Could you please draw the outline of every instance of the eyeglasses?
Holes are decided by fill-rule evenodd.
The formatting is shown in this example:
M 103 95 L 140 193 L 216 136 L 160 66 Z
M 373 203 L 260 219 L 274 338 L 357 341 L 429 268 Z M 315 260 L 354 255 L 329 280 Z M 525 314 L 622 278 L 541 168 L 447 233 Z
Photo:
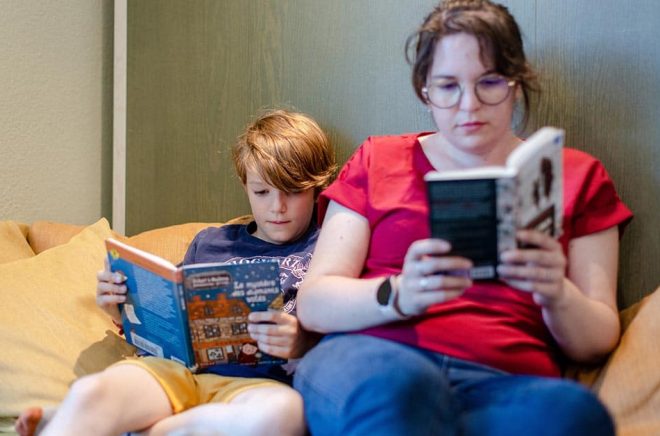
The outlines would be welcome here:
M 497 75 L 491 75 L 480 78 L 474 85 L 475 95 L 480 102 L 486 105 L 497 105 L 503 102 L 509 95 L 516 81 Z M 459 103 L 464 91 L 464 87 L 454 80 L 450 80 L 442 79 L 422 88 L 422 93 L 428 102 L 440 109 L 445 109 L 453 107 Z

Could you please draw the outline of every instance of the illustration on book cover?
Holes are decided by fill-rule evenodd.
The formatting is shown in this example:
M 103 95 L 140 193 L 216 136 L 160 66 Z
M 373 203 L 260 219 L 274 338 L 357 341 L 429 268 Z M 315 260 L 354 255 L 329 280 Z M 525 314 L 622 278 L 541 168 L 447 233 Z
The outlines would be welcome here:
M 188 290 L 187 303 L 191 341 L 197 358 L 197 363 L 201 366 L 212 363 L 233 363 L 246 364 L 257 363 L 262 356 L 247 330 L 249 313 L 255 310 L 280 310 L 283 299 L 275 280 L 249 276 L 258 274 L 259 268 L 245 269 L 244 277 L 237 279 L 224 271 L 191 272 L 185 270 L 184 288 Z M 279 292 L 278 296 L 271 301 L 273 292 Z M 222 288 L 227 292 L 219 292 Z

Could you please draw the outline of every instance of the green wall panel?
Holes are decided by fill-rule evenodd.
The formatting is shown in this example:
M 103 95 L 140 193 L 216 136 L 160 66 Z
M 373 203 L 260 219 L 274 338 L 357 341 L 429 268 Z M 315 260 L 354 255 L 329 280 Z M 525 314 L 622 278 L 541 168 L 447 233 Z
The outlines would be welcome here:
M 312 114 L 329 133 L 341 163 L 369 135 L 433 129 L 430 117 L 413 95 L 404 54 L 404 41 L 437 2 L 430 0 L 128 0 L 127 178 L 126 229 L 129 234 L 156 227 L 191 221 L 223 221 L 249 211 L 242 189 L 234 176 L 228 149 L 247 123 L 262 107 L 287 106 Z M 520 22 L 530 58 L 542 71 L 543 94 L 528 130 L 547 123 L 567 128 L 568 145 L 591 152 L 605 162 L 624 200 L 637 214 L 622 241 L 621 304 L 627 306 L 659 284 L 660 234 L 656 229 L 659 215 L 660 73 L 660 31 L 656 24 L 660 9 L 657 0 L 636 0 L 624 9 L 617 0 L 503 0 Z

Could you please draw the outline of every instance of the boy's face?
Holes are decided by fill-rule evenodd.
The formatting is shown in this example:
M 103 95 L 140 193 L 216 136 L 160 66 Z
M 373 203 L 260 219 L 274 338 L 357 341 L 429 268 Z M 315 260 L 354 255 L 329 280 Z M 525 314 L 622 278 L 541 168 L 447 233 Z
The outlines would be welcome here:
M 259 174 L 255 171 L 248 169 L 246 173 L 246 183 L 245 187 L 253 215 L 257 225 L 257 229 L 253 236 L 270 243 L 277 244 L 282 244 L 294 241 L 303 235 L 309 226 L 315 205 L 314 196 L 314 190 L 310 189 L 296 193 L 286 193 L 265 182 Z

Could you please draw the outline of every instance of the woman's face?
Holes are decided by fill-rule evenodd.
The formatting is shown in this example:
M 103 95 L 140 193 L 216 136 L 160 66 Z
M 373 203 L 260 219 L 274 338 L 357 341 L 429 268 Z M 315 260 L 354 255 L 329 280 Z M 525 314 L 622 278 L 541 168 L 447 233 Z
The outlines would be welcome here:
M 463 90 L 461 97 L 456 105 L 450 108 L 441 109 L 433 105 L 429 104 L 435 123 L 442 138 L 452 146 L 465 153 L 481 155 L 489 153 L 496 147 L 510 145 L 515 136 L 511 127 L 517 85 L 515 85 L 505 100 L 496 105 L 486 105 L 479 100 L 475 93 L 475 83 L 495 73 L 491 65 L 484 65 L 481 60 L 478 40 L 471 34 L 459 33 L 444 37 L 436 46 L 432 65 L 427 80 L 427 86 L 438 84 L 449 87 L 459 85 Z

